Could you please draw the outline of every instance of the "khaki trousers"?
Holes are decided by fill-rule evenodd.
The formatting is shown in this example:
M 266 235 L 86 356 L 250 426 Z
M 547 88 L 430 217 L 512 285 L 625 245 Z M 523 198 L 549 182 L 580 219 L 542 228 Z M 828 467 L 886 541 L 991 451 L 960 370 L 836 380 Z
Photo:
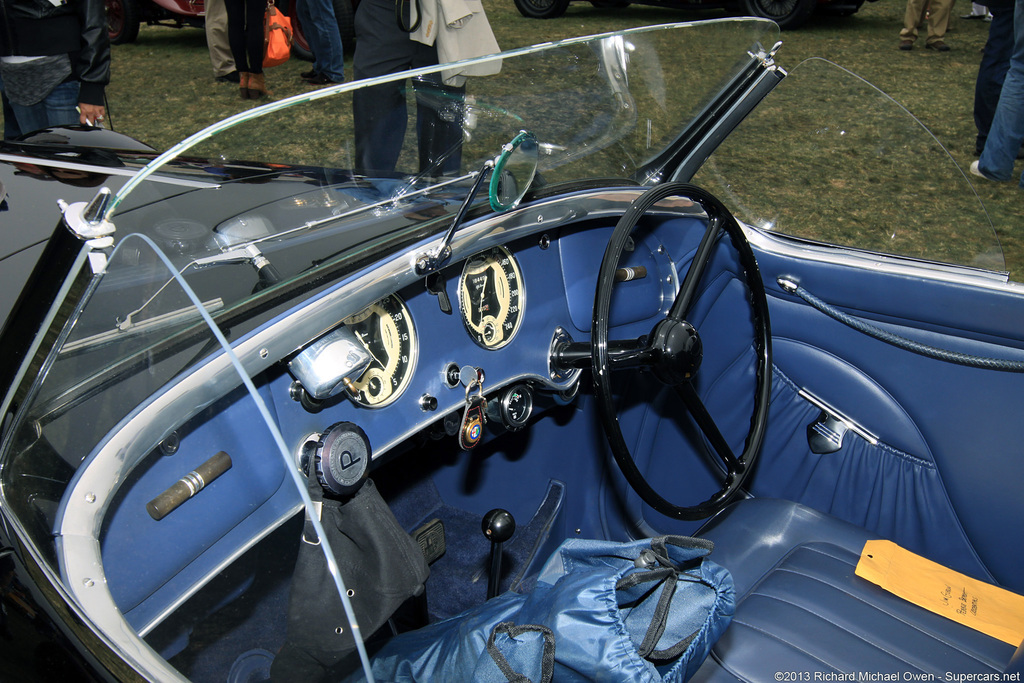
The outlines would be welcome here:
M 908 0 L 904 21 L 904 26 L 900 33 L 901 39 L 917 40 L 918 32 L 918 25 L 923 21 L 926 11 L 928 11 L 926 44 L 932 44 L 943 39 L 948 27 L 955 0 Z
M 235 71 L 235 65 L 229 46 L 227 24 L 227 11 L 224 0 L 205 0 L 205 28 L 210 58 L 213 69 L 214 77 L 221 77 Z

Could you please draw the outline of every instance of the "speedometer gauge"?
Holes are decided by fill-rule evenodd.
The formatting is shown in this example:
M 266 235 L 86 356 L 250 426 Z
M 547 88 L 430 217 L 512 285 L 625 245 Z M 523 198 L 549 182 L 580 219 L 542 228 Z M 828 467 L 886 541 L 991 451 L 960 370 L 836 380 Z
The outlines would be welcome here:
M 367 350 L 372 360 L 360 377 L 348 387 L 355 401 L 368 407 L 378 407 L 386 405 L 398 398 L 411 379 L 415 362 L 417 347 L 414 327 L 408 309 L 398 296 L 390 295 L 343 321 Z
M 519 328 L 523 313 L 525 292 L 518 263 L 509 251 L 499 246 L 478 254 L 467 261 L 459 282 L 459 300 L 463 322 L 472 339 L 479 345 L 488 349 L 498 349 L 509 343 Z

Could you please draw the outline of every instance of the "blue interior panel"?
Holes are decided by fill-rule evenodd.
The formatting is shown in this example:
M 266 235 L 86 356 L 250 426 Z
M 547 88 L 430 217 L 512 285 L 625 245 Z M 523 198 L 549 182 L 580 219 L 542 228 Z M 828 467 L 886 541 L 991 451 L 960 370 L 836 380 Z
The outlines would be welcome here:
M 1018 482 L 1024 478 L 1024 458 L 1020 458 L 1016 429 L 1024 380 L 1021 374 L 966 367 L 929 358 L 875 340 L 830 320 L 795 297 L 784 294 L 774 282 L 778 275 L 790 275 L 817 296 L 835 305 L 857 304 L 845 312 L 864 318 L 900 335 L 942 348 L 982 356 L 1021 360 L 1024 355 L 1013 338 L 1021 338 L 1024 324 L 1024 296 L 1009 288 L 1000 290 L 823 263 L 795 260 L 765 253 L 757 255 L 771 294 L 772 328 L 780 350 L 776 362 L 783 374 L 811 388 L 813 392 L 850 415 L 894 449 L 917 458 L 930 473 L 920 472 L 915 480 L 929 486 L 907 488 L 899 504 L 882 510 L 908 512 L 914 508 L 942 509 L 948 501 L 955 518 L 946 529 L 956 538 L 959 528 L 995 581 L 1017 591 L 1024 590 L 1024 580 L 1018 568 L 1024 564 L 1024 547 L 1007 540 L 1024 537 L 1024 499 L 1020 498 Z M 879 466 L 874 491 L 893 484 Z M 922 529 L 937 521 L 927 515 L 916 520 Z M 869 497 L 873 492 L 857 491 L 856 497 Z M 901 468 L 913 461 L 903 458 Z
M 178 450 L 169 456 L 156 451 L 134 470 L 132 486 L 123 486 L 108 515 L 101 542 L 107 583 L 116 603 L 135 627 L 145 626 L 183 592 L 202 581 L 249 540 L 298 505 L 299 497 L 285 473 L 283 463 L 256 407 L 246 392 L 236 392 L 193 420 L 182 432 Z M 220 450 L 231 456 L 232 467 L 158 522 L 150 516 L 145 505 Z M 164 552 L 167 547 L 175 547 L 175 553 Z

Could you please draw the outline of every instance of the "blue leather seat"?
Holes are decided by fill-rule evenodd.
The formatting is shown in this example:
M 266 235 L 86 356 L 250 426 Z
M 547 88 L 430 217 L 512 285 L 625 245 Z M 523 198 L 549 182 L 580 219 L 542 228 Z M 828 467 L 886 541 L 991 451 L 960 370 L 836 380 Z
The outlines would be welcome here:
M 693 680 L 699 683 L 726 681 L 807 681 L 838 680 L 815 674 L 856 673 L 897 674 L 896 681 L 927 680 L 914 674 L 932 674 L 936 681 L 948 681 L 947 674 L 1019 672 L 1024 656 L 1024 645 L 1016 648 L 915 606 L 854 575 L 854 571 L 865 541 L 873 537 L 867 530 L 798 504 L 782 500 L 752 499 L 736 503 L 708 523 L 699 535 L 716 542 L 712 558 L 732 571 L 736 586 L 737 610 L 733 621 Z

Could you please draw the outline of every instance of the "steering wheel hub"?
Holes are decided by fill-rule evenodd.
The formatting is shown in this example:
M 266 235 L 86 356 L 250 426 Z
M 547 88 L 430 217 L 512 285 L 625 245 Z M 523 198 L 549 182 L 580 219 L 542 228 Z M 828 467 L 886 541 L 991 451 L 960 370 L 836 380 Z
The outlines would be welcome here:
M 699 369 L 703 356 L 703 346 L 696 328 L 686 321 L 668 318 L 659 322 L 652 332 L 651 347 L 656 350 L 656 360 L 651 370 L 661 382 L 671 386 L 690 381 Z

